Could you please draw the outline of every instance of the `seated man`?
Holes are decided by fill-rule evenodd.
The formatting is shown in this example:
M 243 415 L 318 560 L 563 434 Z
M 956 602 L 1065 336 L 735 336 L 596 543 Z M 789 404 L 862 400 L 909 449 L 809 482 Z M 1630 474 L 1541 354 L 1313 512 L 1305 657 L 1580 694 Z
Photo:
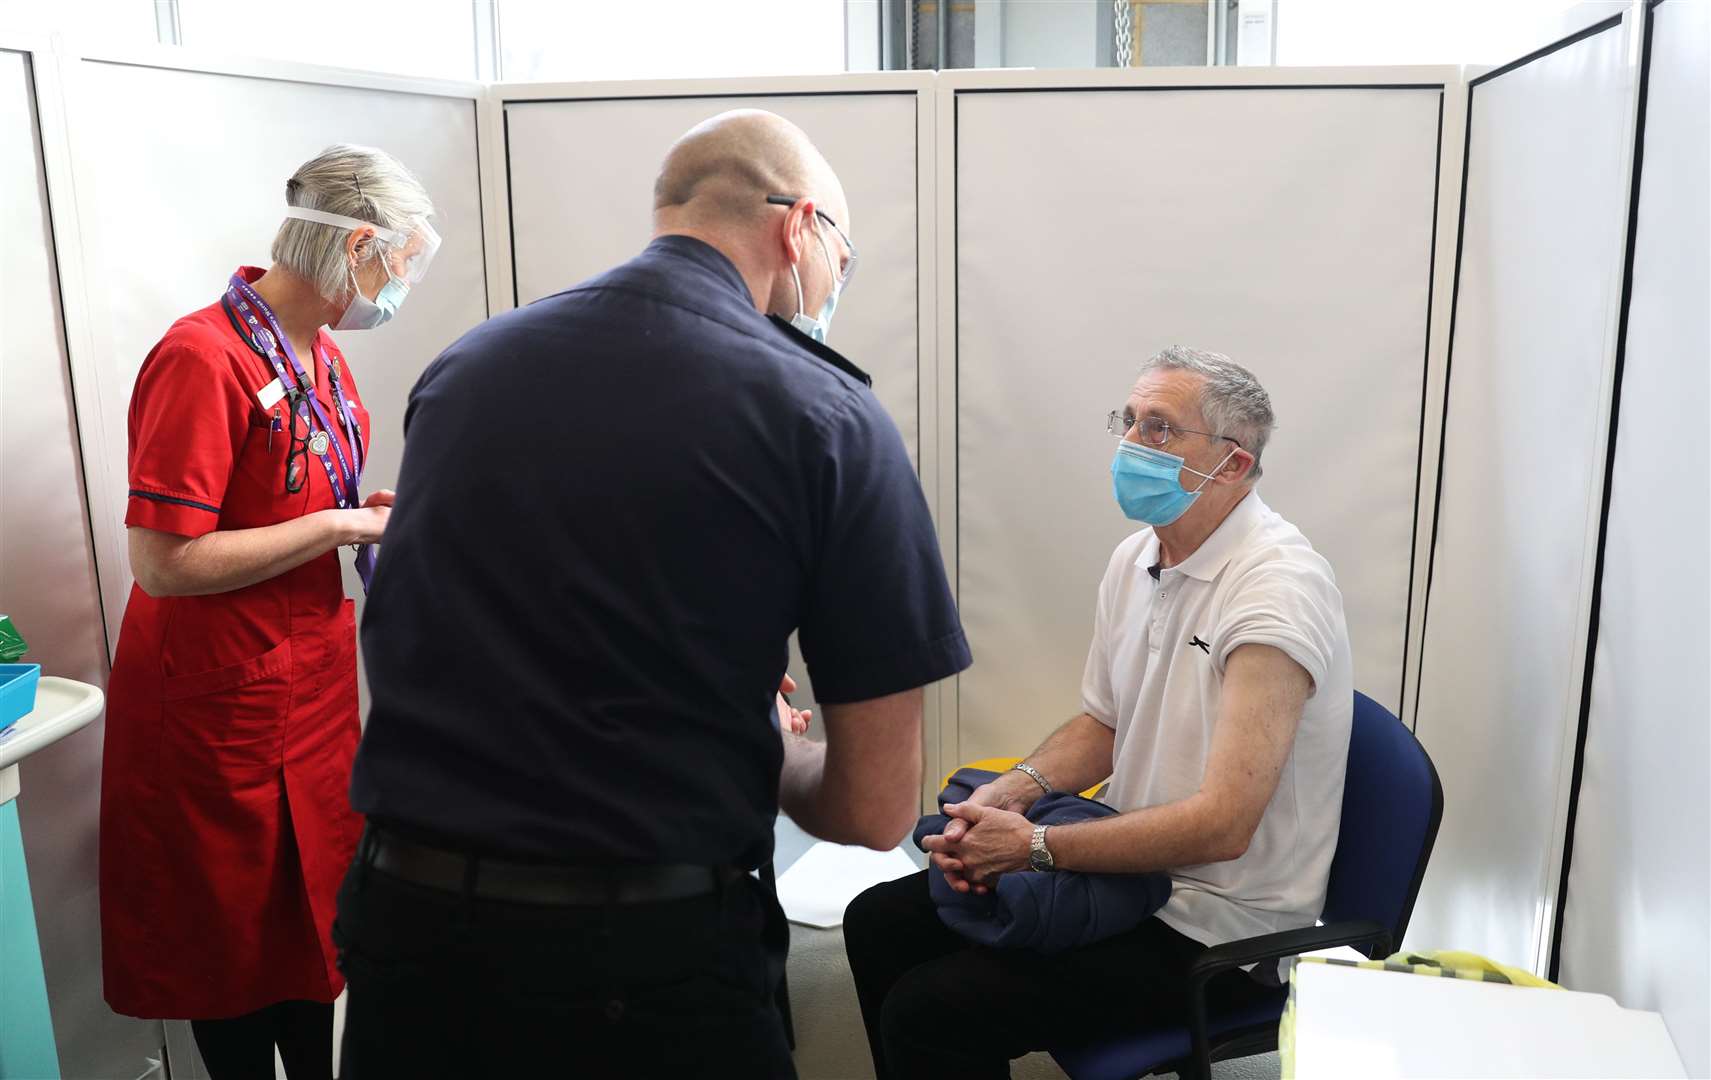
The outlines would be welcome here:
M 1123 438 L 1112 467 L 1116 498 L 1126 516 L 1149 525 L 1117 546 L 1100 586 L 1079 715 L 1064 724 L 1022 764 L 946 811 L 953 817 L 942 836 L 927 838 L 933 865 L 928 871 L 869 889 L 851 904 L 845 920 L 846 944 L 878 1077 L 1002 1077 L 1011 1059 L 1032 1051 L 1132 1029 L 1146 1022 L 1185 1022 L 1186 969 L 1206 946 L 1313 924 L 1321 911 L 1337 837 L 1352 710 L 1351 655 L 1341 599 L 1328 563 L 1253 491 L 1273 419 L 1269 396 L 1250 372 L 1220 355 L 1173 347 L 1148 360 L 1111 432 Z M 958 891 L 989 889 L 997 875 L 1031 869 L 1105 873 L 1170 872 L 1174 891 L 1165 907 L 1134 930 L 1054 956 L 971 945 L 938 920 L 925 875 L 942 871 Z M 1044 791 L 1087 789 L 1108 775 L 1115 817 L 1036 830 L 1022 814 Z M 1213 1008 L 1238 1004 L 1275 985 L 1275 970 L 1227 971 L 1208 987 Z

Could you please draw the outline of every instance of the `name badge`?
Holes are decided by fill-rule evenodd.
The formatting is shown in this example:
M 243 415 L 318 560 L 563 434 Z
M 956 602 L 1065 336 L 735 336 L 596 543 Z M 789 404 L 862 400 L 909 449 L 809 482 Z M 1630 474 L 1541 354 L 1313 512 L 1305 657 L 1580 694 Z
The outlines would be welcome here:
M 258 392 L 257 396 L 261 406 L 265 410 L 270 409 L 285 396 L 285 390 L 280 380 L 275 378 Z

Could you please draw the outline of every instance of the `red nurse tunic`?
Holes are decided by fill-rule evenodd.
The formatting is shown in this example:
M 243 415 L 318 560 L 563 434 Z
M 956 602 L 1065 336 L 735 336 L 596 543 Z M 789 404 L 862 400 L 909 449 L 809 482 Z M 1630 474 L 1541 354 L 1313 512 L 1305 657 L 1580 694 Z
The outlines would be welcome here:
M 353 855 L 362 825 L 347 801 L 350 770 L 359 737 L 353 602 L 345 597 L 337 552 L 328 552 L 271 580 L 220 595 L 154 598 L 133 585 L 123 620 L 108 695 L 101 805 L 100 888 L 105 998 L 117 1012 L 140 1017 L 208 1019 L 240 1015 L 282 1000 L 332 1001 L 343 988 L 330 935 L 339 883 Z M 149 354 L 137 378 L 129 413 L 129 493 L 126 524 L 187 536 L 272 525 L 336 505 L 325 470 L 315 456 L 301 457 L 302 489 L 288 495 L 284 479 L 292 446 L 288 403 L 266 392 L 276 373 L 216 303 L 178 320 Z M 322 329 L 314 385 L 325 416 L 334 416 L 325 357 L 344 366 L 337 347 Z M 368 444 L 370 422 L 347 368 L 342 384 Z M 252 282 L 264 272 L 247 266 L 238 272 Z

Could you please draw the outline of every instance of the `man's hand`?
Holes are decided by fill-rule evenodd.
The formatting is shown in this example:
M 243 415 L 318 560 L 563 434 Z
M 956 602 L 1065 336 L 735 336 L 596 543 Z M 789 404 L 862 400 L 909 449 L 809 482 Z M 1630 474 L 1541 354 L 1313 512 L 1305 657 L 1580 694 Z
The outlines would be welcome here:
M 1027 868 L 1034 826 L 1022 814 L 1009 810 L 975 804 L 972 800 L 946 806 L 945 811 L 953 820 L 950 825 L 963 824 L 959 840 L 953 841 L 946 835 L 924 837 L 923 844 L 954 890 L 960 893 L 986 894 L 1000 874 Z
M 1022 815 L 1044 793 L 1036 782 L 1020 771 L 1011 770 L 1003 773 L 996 779 L 976 789 L 961 806 L 986 806 Z M 971 882 L 962 872 L 960 862 L 951 855 L 930 854 L 932 863 L 941 870 L 955 889 L 966 892 L 971 886 L 977 894 L 985 894 L 989 889 L 988 884 Z M 968 820 L 952 816 L 942 836 L 947 843 L 956 844 L 963 839 L 970 826 Z
M 994 780 L 974 790 L 969 799 L 962 804 L 996 808 L 1022 814 L 1044 794 L 1039 785 L 1028 775 L 1017 770 L 1008 770 Z M 961 840 L 969 827 L 969 822 L 954 817 L 947 825 L 944 835 L 947 840 L 954 842 Z
M 785 694 L 795 692 L 798 684 L 786 673 L 783 677 L 775 703 L 778 725 L 781 733 L 799 735 L 806 734 L 812 715 L 812 710 L 803 711 L 794 709 L 784 698 Z

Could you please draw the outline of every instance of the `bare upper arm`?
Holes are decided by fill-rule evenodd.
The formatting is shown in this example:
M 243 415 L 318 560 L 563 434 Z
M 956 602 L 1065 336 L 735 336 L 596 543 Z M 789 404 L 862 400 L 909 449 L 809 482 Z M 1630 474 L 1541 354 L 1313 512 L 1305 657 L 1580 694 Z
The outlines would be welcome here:
M 1288 760 L 1306 702 L 1314 690 L 1308 671 L 1277 647 L 1249 643 L 1233 650 L 1227 658 L 1219 712 L 1202 786 L 1222 819 L 1232 858 L 1239 857 L 1252 838 L 1277 787 L 1281 772 Z

